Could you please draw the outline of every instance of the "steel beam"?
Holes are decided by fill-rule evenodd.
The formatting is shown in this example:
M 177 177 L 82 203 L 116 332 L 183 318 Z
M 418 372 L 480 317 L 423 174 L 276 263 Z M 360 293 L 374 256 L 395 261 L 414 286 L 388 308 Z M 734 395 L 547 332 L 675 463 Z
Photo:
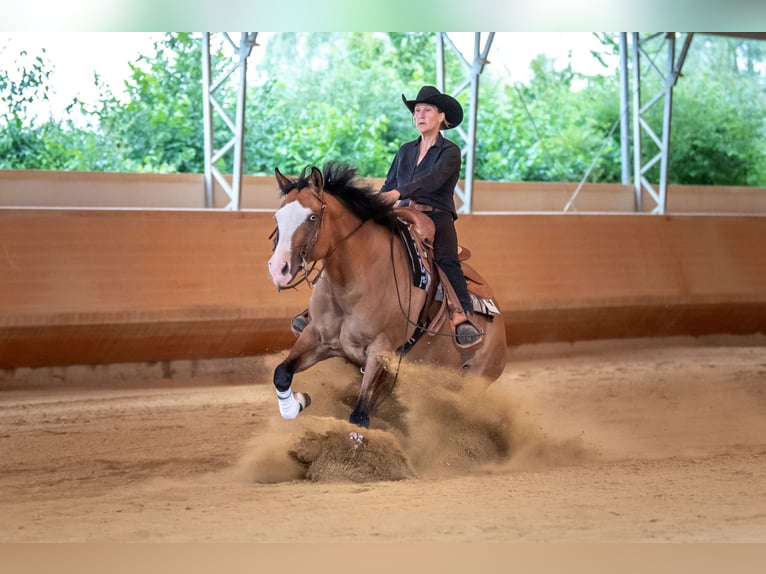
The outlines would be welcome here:
M 624 186 L 630 183 L 630 147 L 629 124 L 629 115 L 628 111 L 630 107 L 628 67 L 628 46 L 627 33 L 623 32 L 619 36 L 620 58 L 620 130 L 621 154 L 621 182 Z
M 475 164 L 477 117 L 479 98 L 479 78 L 487 62 L 487 56 L 492 44 L 494 32 L 489 33 L 483 47 L 480 31 L 474 34 L 473 56 L 470 63 L 465 57 L 455 46 L 446 32 L 438 32 L 436 39 L 437 88 L 444 93 L 451 93 L 455 98 L 464 90 L 469 89 L 469 103 L 467 115 L 468 121 L 467 132 L 460 126 L 454 129 L 460 135 L 464 143 L 461 150 L 466 162 L 464 185 L 464 190 L 457 186 L 455 192 L 459 200 L 457 208 L 458 213 L 471 213 L 472 208 L 473 187 Z M 445 89 L 445 77 L 444 50 L 445 44 L 458 56 L 466 73 L 463 83 L 456 89 L 449 92 Z
M 673 90 L 680 74 L 694 34 L 687 33 L 680 56 L 676 57 L 676 33 L 665 33 L 663 39 L 666 50 L 666 60 L 663 72 L 661 63 L 657 64 L 646 46 L 660 36 L 656 34 L 643 38 L 637 33 L 632 33 L 633 85 L 633 126 L 634 168 L 633 181 L 635 193 L 635 207 L 638 212 L 649 211 L 654 214 L 662 214 L 666 213 L 667 199 L 668 171 L 671 144 L 670 140 L 672 121 Z M 661 89 L 644 104 L 642 97 L 642 80 L 644 72 L 643 63 L 661 79 Z M 663 102 L 662 124 L 658 130 L 656 125 L 652 126 L 649 117 L 649 109 L 662 100 Z M 654 154 L 646 157 L 642 148 L 643 136 L 647 136 L 656 146 L 658 151 Z M 659 183 L 652 184 L 647 177 L 647 172 L 659 162 Z M 643 207 L 644 194 L 653 202 L 651 206 Z
M 241 202 L 241 185 L 243 169 L 247 64 L 247 60 L 253 48 L 256 44 L 257 32 L 241 32 L 239 44 L 233 41 L 228 33 L 223 33 L 223 37 L 233 51 L 234 62 L 216 78 L 212 77 L 213 66 L 210 45 L 211 32 L 204 32 L 202 40 L 203 97 L 204 143 L 204 167 L 205 203 L 208 208 L 214 207 L 215 183 L 227 194 L 229 200 L 224 209 L 231 210 L 239 210 Z M 233 119 L 216 96 L 215 91 L 230 81 L 232 77 L 236 79 L 236 108 Z M 215 150 L 214 141 L 214 118 L 215 114 L 223 120 L 232 135 L 219 150 Z M 229 152 L 233 152 L 231 182 L 222 174 L 215 164 Z

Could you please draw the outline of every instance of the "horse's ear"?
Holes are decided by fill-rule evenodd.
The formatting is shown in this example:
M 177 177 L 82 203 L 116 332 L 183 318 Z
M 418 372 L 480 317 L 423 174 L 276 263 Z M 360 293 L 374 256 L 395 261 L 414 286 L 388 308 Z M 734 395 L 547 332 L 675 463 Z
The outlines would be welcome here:
M 288 178 L 281 173 L 278 168 L 275 168 L 275 174 L 276 180 L 281 191 L 284 193 L 286 190 L 293 182 Z
M 318 193 L 323 188 L 324 184 L 323 176 L 321 171 L 316 167 L 312 165 L 311 172 L 309 178 L 309 183 L 310 187 L 314 192 Z

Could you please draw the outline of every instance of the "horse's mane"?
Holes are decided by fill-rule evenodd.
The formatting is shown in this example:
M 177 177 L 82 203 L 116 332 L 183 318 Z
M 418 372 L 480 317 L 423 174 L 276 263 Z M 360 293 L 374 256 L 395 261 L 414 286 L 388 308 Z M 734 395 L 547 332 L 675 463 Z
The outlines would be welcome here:
M 391 226 L 395 219 L 392 206 L 382 199 L 380 195 L 371 185 L 363 183 L 357 176 L 357 169 L 343 162 L 330 161 L 325 164 L 322 171 L 324 180 L 324 191 L 341 201 L 351 212 L 364 221 L 371 219 L 385 225 Z M 301 189 L 308 186 L 309 176 L 312 167 L 305 167 L 295 183 L 296 188 Z

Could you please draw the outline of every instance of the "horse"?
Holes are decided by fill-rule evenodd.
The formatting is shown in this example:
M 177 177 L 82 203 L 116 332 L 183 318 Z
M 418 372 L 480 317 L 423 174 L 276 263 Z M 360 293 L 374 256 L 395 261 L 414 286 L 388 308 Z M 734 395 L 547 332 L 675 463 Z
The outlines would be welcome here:
M 428 362 L 479 375 L 491 381 L 499 377 L 505 367 L 507 350 L 503 317 L 500 312 L 493 316 L 475 315 L 473 319 L 482 333 L 480 344 L 469 350 L 457 348 L 449 321 L 443 319 L 436 329 L 418 322 L 429 293 L 412 285 L 412 264 L 397 228 L 400 209 L 395 209 L 367 184 L 362 183 L 352 166 L 329 161 L 321 171 L 315 166 L 308 167 L 295 179 L 287 178 L 276 167 L 275 176 L 283 201 L 275 214 L 276 224 L 268 267 L 275 286 L 281 291 L 305 281 L 313 286 L 308 309 L 309 320 L 285 358 L 274 370 L 273 377 L 281 417 L 292 420 L 311 403 L 308 394 L 292 391 L 293 376 L 330 357 L 342 357 L 362 370 L 363 378 L 348 422 L 367 429 L 374 409 L 392 390 L 396 377 L 386 366 L 385 356 L 402 357 L 408 361 Z M 314 268 L 317 264 L 323 265 L 318 273 Z

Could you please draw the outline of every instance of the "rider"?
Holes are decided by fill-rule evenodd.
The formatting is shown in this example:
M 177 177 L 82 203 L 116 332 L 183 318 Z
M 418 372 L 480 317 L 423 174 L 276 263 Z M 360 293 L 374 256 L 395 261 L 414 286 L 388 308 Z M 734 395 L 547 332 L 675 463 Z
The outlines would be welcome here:
M 402 145 L 395 156 L 380 192 L 392 205 L 400 206 L 413 205 L 431 218 L 435 225 L 434 246 L 434 256 L 437 263 L 445 273 L 458 298 L 461 308 L 453 310 L 451 318 L 458 345 L 469 346 L 478 341 L 481 335 L 466 314 L 472 315 L 472 305 L 466 282 L 458 257 L 458 244 L 454 221 L 457 217 L 454 201 L 454 190 L 459 177 L 461 162 L 461 151 L 457 145 L 443 137 L 439 130 L 455 128 L 463 120 L 463 109 L 457 100 L 432 86 L 427 85 L 422 87 L 414 100 L 409 100 L 402 94 L 403 102 L 412 114 L 413 122 L 420 135 L 417 139 Z M 291 325 L 297 336 L 310 321 L 307 310 L 293 318 Z
M 394 205 L 413 205 L 432 219 L 435 225 L 434 254 L 437 263 L 446 274 L 459 300 L 461 308 L 452 311 L 451 321 L 454 326 L 458 345 L 471 345 L 479 339 L 480 333 L 465 314 L 472 314 L 471 299 L 458 257 L 458 244 L 454 221 L 457 217 L 454 199 L 454 190 L 459 177 L 461 162 L 461 151 L 457 145 L 443 137 L 440 131 L 453 128 L 459 125 L 463 118 L 463 109 L 457 100 L 432 86 L 427 85 L 422 87 L 414 100 L 408 100 L 402 93 L 402 100 L 412 114 L 413 122 L 420 135 L 417 139 L 401 146 L 394 158 L 380 192 Z

